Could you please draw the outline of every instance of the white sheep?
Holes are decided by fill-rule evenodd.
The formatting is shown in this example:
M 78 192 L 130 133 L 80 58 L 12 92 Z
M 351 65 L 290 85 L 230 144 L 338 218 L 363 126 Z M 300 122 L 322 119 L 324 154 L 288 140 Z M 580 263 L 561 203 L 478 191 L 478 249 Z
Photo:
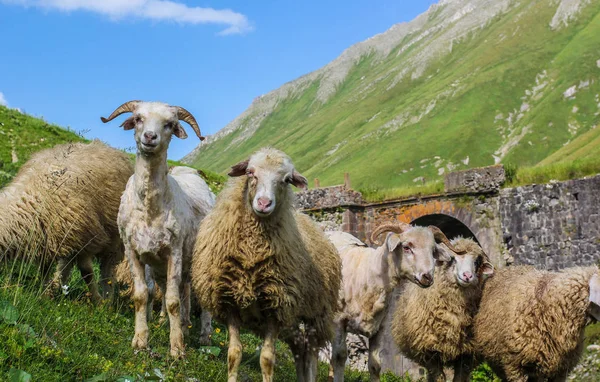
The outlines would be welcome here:
M 369 340 L 369 372 L 373 381 L 378 381 L 380 373 L 380 348 L 381 342 L 380 331 L 381 323 L 386 315 L 393 289 L 401 279 L 405 279 L 424 288 L 431 286 L 434 281 L 434 269 L 436 260 L 450 260 L 451 252 L 447 253 L 445 248 L 439 244 L 444 243 L 451 251 L 455 250 L 443 233 L 436 227 L 418 227 L 399 222 L 380 225 L 373 233 L 372 242 L 383 232 L 389 232 L 385 239 L 385 243 L 377 248 L 371 248 L 350 234 L 336 231 L 326 233 L 339 252 L 342 262 L 342 288 L 339 302 L 341 309 L 335 320 L 335 336 L 332 345 L 332 364 L 335 381 L 343 381 L 345 364 L 347 358 L 346 333 L 349 332 L 366 336 Z
M 307 180 L 296 171 L 289 157 L 282 152 L 271 148 L 259 150 L 247 160 L 234 165 L 229 175 L 234 177 L 220 194 L 216 206 L 202 223 L 198 235 L 192 269 L 193 288 L 203 306 L 210 310 L 216 319 L 227 324 L 229 337 L 228 364 L 228 381 L 237 380 L 242 351 L 240 339 L 240 327 L 246 327 L 264 338 L 260 359 L 263 381 L 272 381 L 275 361 L 275 341 L 280 336 L 288 343 L 294 353 L 298 380 L 315 381 L 318 349 L 333 337 L 332 325 L 340 286 L 340 261 L 335 249 L 315 223 L 307 216 L 296 211 L 293 205 L 294 197 L 290 185 L 305 188 Z
M 446 366 L 454 366 L 454 381 L 467 380 L 472 362 L 470 360 L 472 353 L 472 328 L 473 318 L 477 311 L 481 297 L 484 281 L 493 274 L 494 268 L 481 248 L 474 240 L 460 237 L 452 240 L 452 245 L 464 254 L 456 254 L 450 262 L 441 262 L 436 268 L 436 281 L 431 288 L 424 289 L 411 285 L 406 285 L 398 299 L 392 322 L 392 336 L 401 352 L 427 369 L 427 380 L 433 382 L 445 377 L 442 369 Z
M 186 121 L 193 128 L 200 139 L 204 139 L 193 116 L 183 108 L 156 102 L 130 101 L 118 107 L 107 119 L 101 118 L 105 123 L 124 113 L 131 112 L 132 116 L 122 123 L 125 130 L 135 129 L 135 138 L 137 149 L 135 171 L 128 183 L 121 200 L 118 217 L 119 230 L 125 246 L 125 253 L 132 271 L 134 288 L 133 298 L 135 306 L 135 332 L 132 342 L 133 349 L 147 348 L 148 342 L 148 315 L 152 310 L 146 278 L 145 265 L 150 265 L 152 275 L 165 295 L 165 302 L 170 324 L 170 353 L 174 358 L 184 355 L 183 331 L 190 325 L 190 265 L 198 225 L 214 205 L 215 198 L 208 186 L 195 170 L 187 167 L 174 167 L 169 174 L 167 162 L 167 151 L 172 135 L 182 139 L 188 136 L 178 120 Z M 209 344 L 210 317 L 204 313 L 201 340 Z
M 497 272 L 495 276 L 486 282 L 478 313 L 475 317 L 473 329 L 474 335 L 473 341 L 475 356 L 486 361 L 498 376 L 507 381 L 516 382 L 535 380 L 565 381 L 569 373 L 577 363 L 582 352 L 585 326 L 594 320 L 600 319 L 600 279 L 597 266 L 568 268 L 558 272 L 541 271 L 527 266 L 511 266 Z

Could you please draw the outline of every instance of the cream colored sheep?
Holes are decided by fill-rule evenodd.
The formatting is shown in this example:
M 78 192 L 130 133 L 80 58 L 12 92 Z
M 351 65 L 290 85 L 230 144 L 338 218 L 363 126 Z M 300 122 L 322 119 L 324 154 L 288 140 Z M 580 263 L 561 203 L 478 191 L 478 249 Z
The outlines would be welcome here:
M 436 260 L 450 260 L 451 254 L 438 243 L 446 243 L 449 249 L 454 250 L 445 235 L 436 227 L 418 227 L 396 222 L 381 225 L 373 232 L 372 241 L 385 232 L 389 232 L 383 245 L 372 249 L 350 234 L 336 231 L 326 233 L 339 252 L 342 262 L 342 275 L 343 285 L 340 295 L 339 302 L 341 309 L 335 320 L 335 336 L 332 345 L 332 356 L 331 363 L 335 381 L 343 381 L 347 352 L 346 338 L 347 332 L 363 335 L 369 339 L 369 370 L 372 381 L 378 381 L 380 373 L 380 347 L 381 343 L 380 328 L 387 311 L 393 290 L 400 280 L 408 280 L 415 284 L 416 288 L 427 288 L 434 283 L 434 269 Z
M 186 138 L 187 134 L 179 122 L 183 120 L 192 126 L 198 136 L 202 140 L 199 128 L 193 116 L 183 108 L 156 102 L 130 101 L 118 107 L 107 119 L 101 118 L 106 123 L 124 113 L 134 113 L 121 124 L 125 130 L 133 130 L 137 148 L 135 169 L 122 196 L 118 217 L 118 225 L 133 276 L 135 313 L 135 333 L 131 344 L 134 349 L 146 348 L 148 344 L 148 314 L 151 308 L 152 300 L 149 296 L 148 280 L 156 280 L 165 294 L 165 302 L 170 324 L 170 352 L 173 357 L 184 356 L 183 332 L 190 324 L 190 265 L 198 225 L 214 204 L 214 195 L 196 170 L 186 167 L 175 167 L 169 172 L 167 162 L 167 150 L 172 137 Z M 202 341 L 209 343 L 209 333 L 203 333 Z M 146 274 L 146 265 L 150 266 L 151 275 Z
M 471 239 L 458 238 L 451 241 L 454 248 L 464 253 L 455 255 L 450 262 L 443 262 L 436 267 L 436 281 L 432 287 L 427 289 L 418 288 L 414 285 L 406 285 L 397 303 L 392 322 L 392 336 L 400 351 L 408 357 L 427 369 L 427 381 L 446 381 L 443 371 L 444 367 L 454 367 L 454 381 L 467 381 L 472 363 L 472 328 L 473 318 L 478 308 L 481 297 L 484 281 L 493 274 L 494 268 L 479 245 Z
M 123 257 L 116 219 L 121 195 L 129 178 L 133 172 L 132 162 L 124 152 L 109 147 L 99 141 L 88 143 L 67 143 L 35 153 L 28 162 L 24 164 L 11 184 L 0 191 L 0 254 L 39 261 L 43 264 L 43 273 L 47 274 L 51 264 L 58 260 L 59 264 L 55 281 L 66 285 L 72 265 L 76 264 L 87 284 L 93 300 L 97 301 L 101 299 L 93 274 L 92 261 L 95 256 L 100 262 L 102 292 L 106 298 L 112 294 L 112 280 L 114 268 Z
M 234 177 L 219 195 L 216 206 L 202 223 L 198 235 L 192 269 L 192 284 L 201 304 L 211 311 L 216 319 L 227 324 L 229 330 L 228 381 L 237 380 L 242 351 L 239 334 L 240 327 L 248 328 L 264 338 L 260 361 L 264 381 L 272 381 L 275 361 L 274 344 L 280 334 L 290 345 L 296 356 L 297 379 L 302 380 L 315 380 L 318 349 L 333 337 L 332 325 L 340 286 L 340 261 L 335 249 L 312 220 L 294 209 L 291 185 L 304 188 L 308 181 L 296 171 L 289 157 L 278 150 L 266 148 L 252 155 L 250 159 L 233 166 L 229 175 Z
M 512 382 L 534 380 L 565 381 L 568 374 L 578 362 L 583 349 L 583 338 L 585 326 L 590 322 L 590 318 L 599 319 L 600 289 L 600 280 L 596 266 L 584 268 L 571 268 L 556 272 L 543 271 L 524 266 L 512 266 L 501 270 L 491 279 L 486 282 L 479 310 L 474 321 L 474 349 L 476 354 L 487 361 L 494 371 L 504 380 Z

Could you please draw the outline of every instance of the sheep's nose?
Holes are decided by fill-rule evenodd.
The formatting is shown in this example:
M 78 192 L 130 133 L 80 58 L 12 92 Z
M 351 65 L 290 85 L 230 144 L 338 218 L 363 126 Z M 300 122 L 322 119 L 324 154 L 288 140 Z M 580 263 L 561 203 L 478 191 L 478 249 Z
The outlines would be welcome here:
M 433 275 L 429 273 L 425 273 L 427 274 L 422 274 L 419 280 L 420 285 L 426 287 L 433 285 Z
M 257 201 L 258 207 L 263 210 L 266 209 L 272 205 L 272 200 L 271 200 L 268 198 L 264 197 L 260 197 Z
M 472 273 L 468 271 L 464 271 L 466 272 L 463 272 L 463 280 L 466 281 L 470 281 L 473 277 Z
M 153 132 L 144 132 L 144 137 L 148 140 L 155 140 L 157 138 L 157 134 Z

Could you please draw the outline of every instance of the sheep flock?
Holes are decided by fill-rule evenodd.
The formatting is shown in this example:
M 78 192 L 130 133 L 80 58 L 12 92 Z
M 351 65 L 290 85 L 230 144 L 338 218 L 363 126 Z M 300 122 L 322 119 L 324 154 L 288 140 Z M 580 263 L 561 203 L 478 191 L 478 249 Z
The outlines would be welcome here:
M 380 381 L 382 344 L 390 340 L 402 354 L 426 369 L 426 381 L 469 381 L 472 370 L 485 362 L 503 381 L 565 381 L 583 353 L 584 327 L 600 319 L 600 277 L 596 266 L 571 268 L 552 272 L 528 266 L 493 264 L 474 237 L 449 237 L 436 226 L 419 227 L 392 219 L 374 227 L 369 244 L 344 231 L 323 231 L 313 220 L 295 207 L 294 188 L 305 189 L 308 183 L 285 152 L 266 146 L 230 168 L 228 184 L 216 197 L 195 169 L 183 166 L 169 167 L 166 156 L 172 138 L 188 138 L 181 121 L 186 122 L 203 141 L 196 119 L 186 109 L 158 102 L 129 101 L 116 108 L 103 122 L 107 123 L 123 114 L 130 114 L 120 127 L 133 131 L 136 152 L 135 159 L 98 141 L 60 145 L 34 154 L 9 185 L 0 191 L 0 257 L 4 262 L 27 260 L 39 265 L 39 274 L 48 294 L 67 283 L 73 266 L 77 266 L 95 304 L 118 297 L 131 299 L 136 314 L 129 339 L 134 350 L 151 347 L 150 323 L 154 310 L 160 310 L 160 320 L 169 320 L 171 359 L 185 359 L 185 337 L 190 335 L 192 313 L 202 322 L 196 333 L 200 345 L 210 345 L 213 320 L 228 328 L 227 381 L 243 380 L 239 372 L 242 356 L 241 332 L 247 330 L 262 338 L 259 360 L 263 381 L 273 381 L 276 376 L 275 341 L 284 341 L 292 352 L 298 381 L 317 381 L 318 353 L 329 347 L 330 380 L 343 382 L 348 356 L 346 337 L 351 332 L 368 338 L 368 369 L 371 381 Z M 93 259 L 100 264 L 100 281 L 94 276 Z M 391 337 L 384 337 L 383 325 L 390 325 Z M 112 292 L 115 285 L 121 286 L 119 293 Z

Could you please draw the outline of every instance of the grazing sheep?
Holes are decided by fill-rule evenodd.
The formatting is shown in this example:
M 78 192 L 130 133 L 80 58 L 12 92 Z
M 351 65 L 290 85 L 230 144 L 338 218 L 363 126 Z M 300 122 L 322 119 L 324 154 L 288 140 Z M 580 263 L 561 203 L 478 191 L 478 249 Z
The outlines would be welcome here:
M 335 381 L 343 381 L 347 352 L 346 337 L 348 332 L 360 334 L 369 338 L 369 357 L 368 361 L 371 380 L 378 382 L 381 368 L 380 353 L 381 338 L 379 334 L 382 322 L 387 312 L 393 290 L 400 280 L 405 279 L 425 289 L 434 283 L 434 269 L 436 260 L 450 260 L 450 255 L 439 243 L 445 243 L 450 250 L 455 250 L 443 233 L 436 227 L 417 227 L 402 223 L 387 223 L 378 227 L 372 234 L 372 242 L 384 232 L 388 232 L 384 244 L 374 250 L 350 234 L 336 231 L 326 233 L 340 254 L 342 262 L 342 273 L 343 287 L 340 294 L 339 302 L 341 310 L 335 319 L 335 336 L 332 345 L 332 356 L 331 363 Z
M 121 195 L 129 178 L 133 172 L 133 166 L 128 156 L 121 151 L 109 147 L 98 140 L 90 143 L 72 143 L 59 145 L 36 153 L 22 167 L 13 181 L 0 192 L 0 255 L 4 254 L 10 257 L 30 258 L 41 263 L 46 277 L 51 264 L 58 260 L 58 267 L 55 279 L 56 283 L 67 284 L 72 266 L 76 264 L 88 286 L 92 300 L 96 302 L 101 299 L 93 273 L 92 263 L 94 256 L 100 260 L 102 294 L 106 297 L 112 296 L 112 280 L 114 268 L 123 257 L 116 219 Z
M 137 148 L 135 172 L 130 179 L 121 200 L 118 217 L 119 228 L 133 276 L 135 313 L 135 332 L 132 342 L 133 349 L 147 348 L 148 342 L 148 327 L 147 322 L 152 302 L 147 281 L 155 278 L 165 295 L 165 302 L 170 324 L 170 352 L 173 357 L 179 357 L 184 355 L 183 331 L 190 325 L 190 264 L 198 225 L 214 204 L 215 196 L 195 169 L 184 167 L 175 167 L 169 172 L 167 162 L 167 151 L 172 135 L 182 139 L 188 136 L 179 121 L 183 120 L 192 126 L 198 137 L 202 140 L 199 128 L 193 116 L 183 108 L 156 102 L 130 101 L 120 106 L 107 118 L 101 120 L 105 123 L 124 113 L 134 113 L 121 125 L 126 130 L 135 129 L 135 139 Z M 209 343 L 209 332 L 202 334 L 202 342 Z M 146 265 L 150 266 L 151 275 L 147 276 Z
M 493 275 L 494 268 L 479 245 L 471 239 L 458 238 L 451 241 L 455 249 L 464 253 L 455 255 L 449 262 L 443 262 L 436 267 L 436 282 L 431 288 L 425 289 L 419 288 L 414 285 L 406 285 L 398 300 L 392 323 L 392 335 L 401 352 L 428 370 L 428 381 L 446 380 L 443 370 L 444 366 L 454 366 L 454 381 L 467 381 L 470 373 L 463 374 L 463 367 L 470 367 L 473 362 L 469 360 L 472 352 L 472 322 L 480 301 L 484 282 L 489 277 Z
M 293 195 L 290 184 L 303 188 L 307 185 L 306 179 L 296 171 L 289 157 L 282 152 L 271 148 L 265 148 L 252 155 L 249 159 L 234 166 L 229 174 L 233 177 L 219 196 L 216 206 L 201 224 L 192 265 L 192 284 L 201 304 L 211 311 L 215 318 L 228 324 L 230 340 L 228 354 L 228 381 L 237 380 L 242 350 L 239 334 L 240 326 L 246 327 L 264 338 L 260 361 L 264 381 L 272 381 L 275 359 L 274 345 L 279 334 L 289 344 L 295 355 L 298 380 L 315 380 L 318 349 L 331 339 L 333 334 L 332 326 L 340 285 L 340 260 L 334 247 L 310 218 L 296 211 L 293 206 Z
M 600 292 L 600 280 L 597 267 L 571 268 L 556 272 L 543 271 L 525 266 L 512 266 L 501 270 L 491 279 L 486 282 L 479 310 L 474 321 L 474 345 L 475 353 L 487 362 L 502 379 L 513 382 L 535 380 L 565 381 L 568 374 L 577 363 L 583 349 L 584 328 L 591 319 L 599 320 Z

